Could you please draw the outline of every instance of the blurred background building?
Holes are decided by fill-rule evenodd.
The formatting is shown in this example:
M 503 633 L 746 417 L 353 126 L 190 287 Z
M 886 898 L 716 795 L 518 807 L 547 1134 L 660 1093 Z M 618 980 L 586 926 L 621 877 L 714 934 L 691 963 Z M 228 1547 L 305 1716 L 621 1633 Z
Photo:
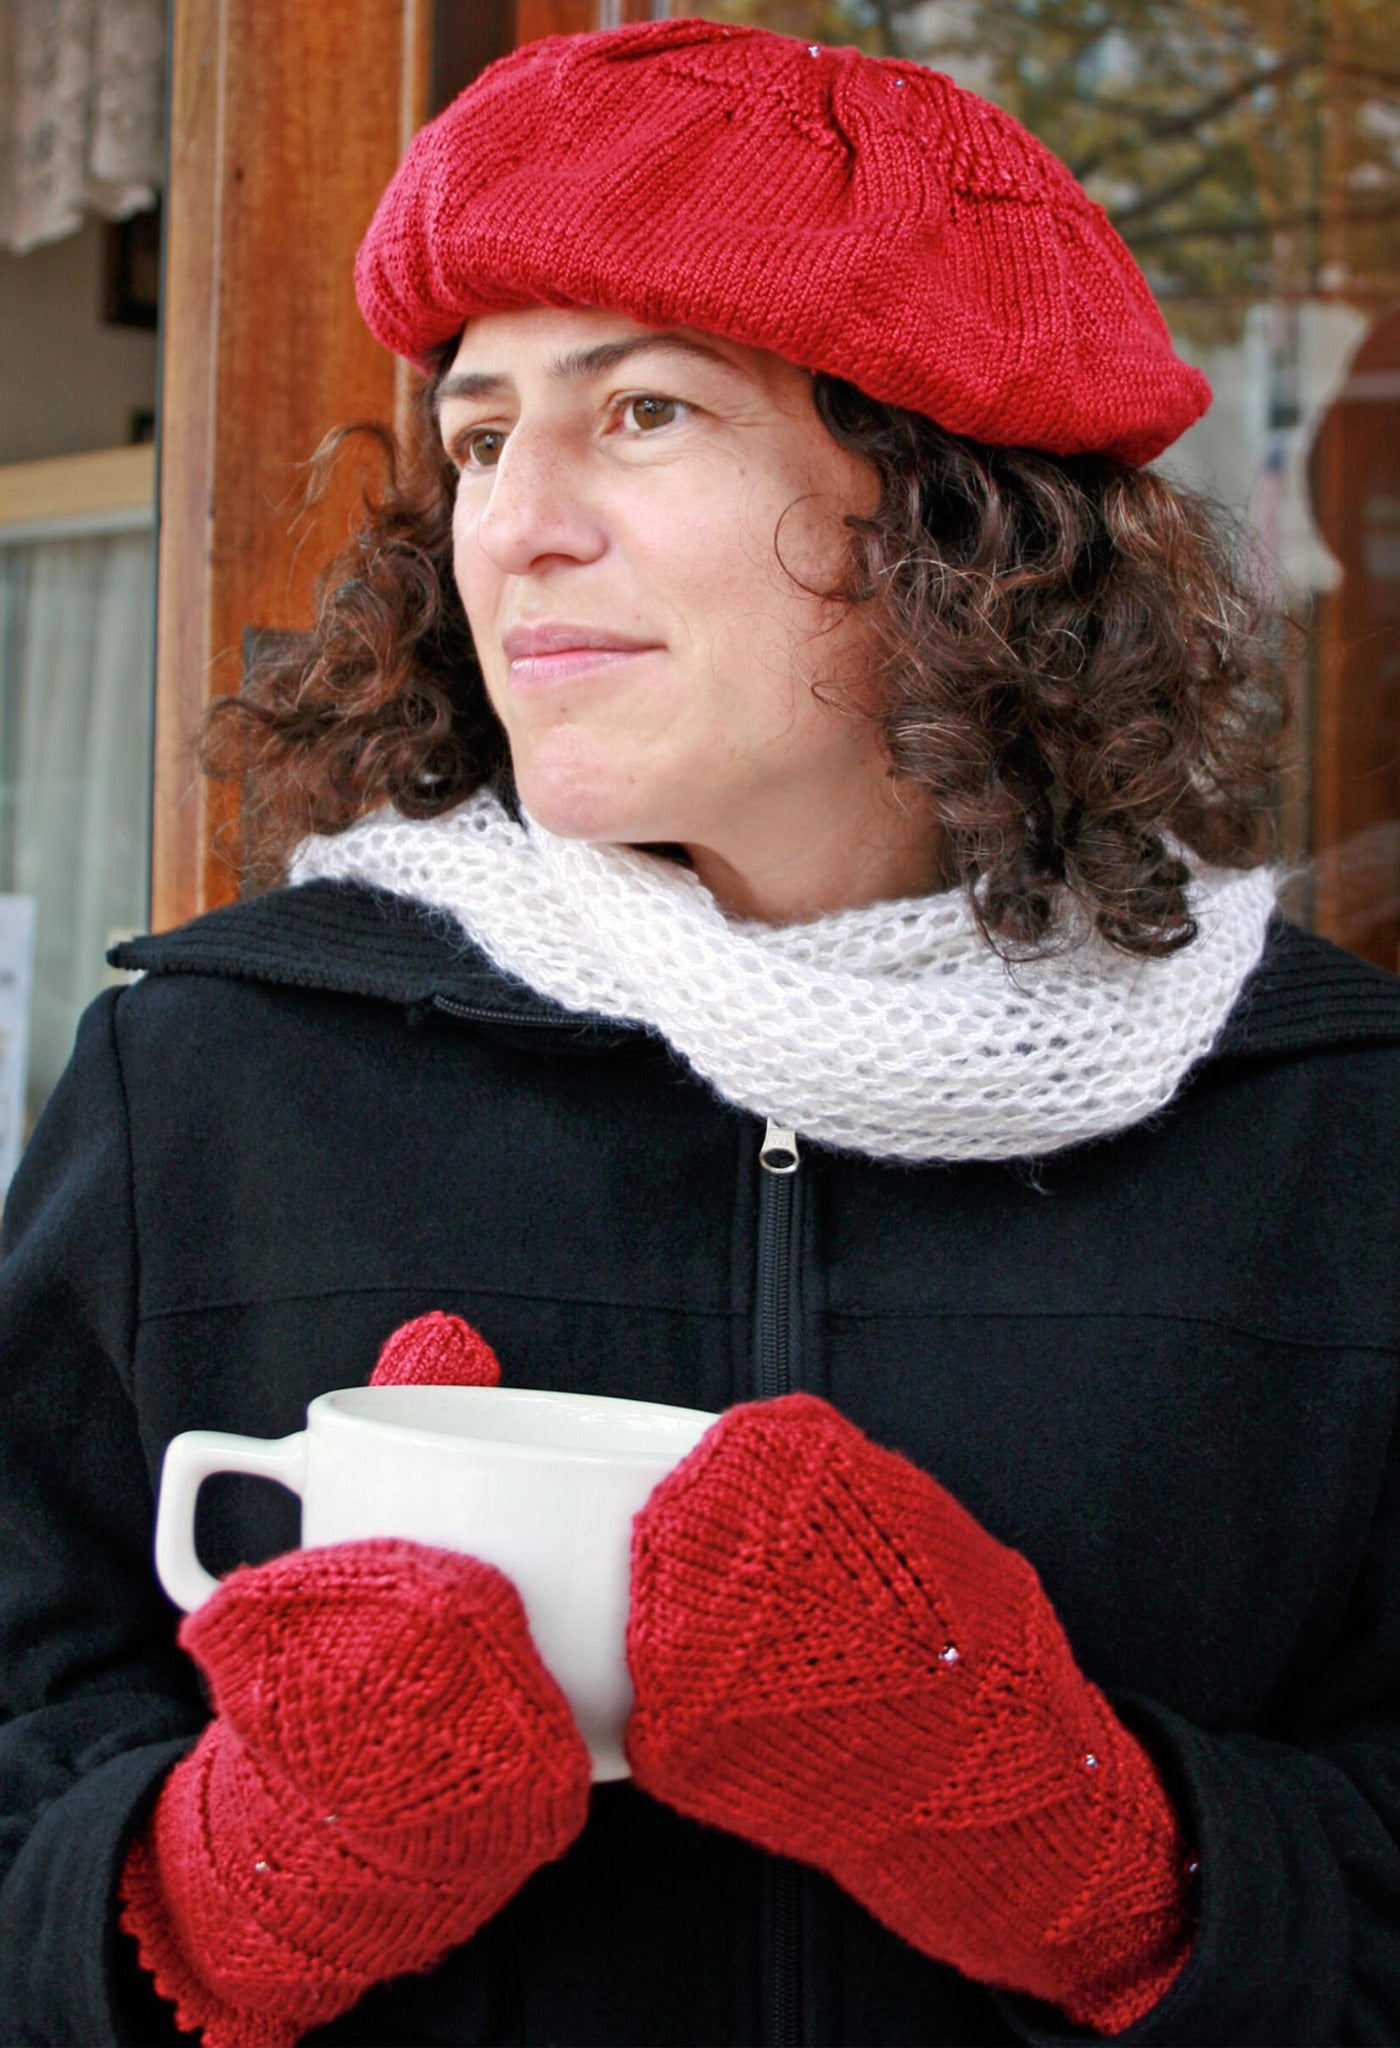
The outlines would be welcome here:
M 315 568 L 343 530 L 345 500 L 298 515 L 303 463 L 327 428 L 351 417 L 405 417 L 409 379 L 368 341 L 354 308 L 349 269 L 360 234 L 409 134 L 493 58 L 534 37 L 686 12 L 927 62 L 1010 109 L 1066 160 L 1117 225 L 1161 298 L 1180 349 L 1212 377 L 1217 402 L 1163 465 L 1216 497 L 1253 538 L 1297 712 L 1297 764 L 1276 792 L 1292 915 L 1390 968 L 1400 967 L 1400 65 L 1390 0 L 729 0 L 710 6 L 640 0 L 105 0 L 0 0 L 0 1174 L 66 1058 L 78 1012 L 104 980 L 103 951 L 116 932 L 174 922 L 237 893 L 237 793 L 206 788 L 193 766 L 192 737 L 210 697 L 236 685 L 249 633 L 305 626 Z M 15 1092 L 28 1038 L 27 1101 Z

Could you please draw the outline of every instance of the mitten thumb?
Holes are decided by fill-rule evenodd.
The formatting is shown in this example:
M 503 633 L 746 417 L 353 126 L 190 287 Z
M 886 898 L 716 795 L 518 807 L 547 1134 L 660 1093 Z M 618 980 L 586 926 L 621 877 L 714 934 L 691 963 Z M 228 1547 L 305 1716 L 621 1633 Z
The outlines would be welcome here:
M 496 1386 L 501 1382 L 501 1366 L 489 1343 L 463 1318 L 441 1311 L 431 1311 L 399 1326 L 383 1344 L 369 1383 L 373 1386 L 418 1384 L 441 1385 Z

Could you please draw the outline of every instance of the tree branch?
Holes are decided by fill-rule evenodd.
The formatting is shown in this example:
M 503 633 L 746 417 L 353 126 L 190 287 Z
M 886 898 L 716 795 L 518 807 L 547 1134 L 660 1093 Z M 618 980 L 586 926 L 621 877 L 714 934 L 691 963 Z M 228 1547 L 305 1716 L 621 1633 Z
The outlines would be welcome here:
M 1143 248 L 1169 241 L 1182 244 L 1204 240 L 1224 240 L 1248 235 L 1265 237 L 1302 228 L 1333 227 L 1362 227 L 1380 224 L 1400 217 L 1400 197 L 1379 206 L 1306 209 L 1268 219 L 1262 217 L 1252 222 L 1224 221 L 1153 228 L 1134 236 L 1131 246 L 1135 254 Z
M 1118 209 L 1106 209 L 1117 232 L 1124 233 L 1128 224 L 1154 213 L 1199 185 L 1215 167 L 1215 158 L 1208 156 L 1200 160 L 1190 169 L 1150 194 Z
M 1278 59 L 1275 64 L 1247 75 L 1186 112 L 1175 114 L 1145 126 L 1131 142 L 1116 138 L 1069 167 L 1080 181 L 1127 150 L 1193 133 L 1199 127 L 1263 88 L 1272 85 L 1304 68 L 1312 60 L 1301 52 Z

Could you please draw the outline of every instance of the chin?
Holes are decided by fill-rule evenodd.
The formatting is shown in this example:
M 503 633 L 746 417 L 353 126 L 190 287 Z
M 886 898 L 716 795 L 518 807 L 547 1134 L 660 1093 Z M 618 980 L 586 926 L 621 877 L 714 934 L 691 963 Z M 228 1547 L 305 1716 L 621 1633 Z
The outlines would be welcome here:
M 517 773 L 516 785 L 524 808 L 541 827 L 560 838 L 619 844 L 636 843 L 653 839 L 674 839 L 674 832 L 651 830 L 653 819 L 650 810 L 644 815 L 634 801 L 628 802 L 596 783 L 559 785 L 553 778 L 539 778 Z
M 520 793 L 520 800 L 534 821 L 563 840 L 597 840 L 608 846 L 638 846 L 650 840 L 676 840 L 675 829 L 657 828 L 657 805 L 638 803 L 636 791 L 624 791 L 609 772 L 542 772 L 537 762 L 525 762 L 516 768 L 516 787 Z

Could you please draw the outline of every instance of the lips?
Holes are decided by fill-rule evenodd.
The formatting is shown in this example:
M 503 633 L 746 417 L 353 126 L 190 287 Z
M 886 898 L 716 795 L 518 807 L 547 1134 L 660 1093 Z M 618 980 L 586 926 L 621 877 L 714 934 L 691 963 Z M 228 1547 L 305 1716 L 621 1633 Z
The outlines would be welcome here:
M 652 650 L 661 644 L 586 625 L 563 622 L 546 622 L 514 626 L 503 635 L 502 647 L 511 664 L 555 656 L 594 651 L 608 653 L 633 653 Z

